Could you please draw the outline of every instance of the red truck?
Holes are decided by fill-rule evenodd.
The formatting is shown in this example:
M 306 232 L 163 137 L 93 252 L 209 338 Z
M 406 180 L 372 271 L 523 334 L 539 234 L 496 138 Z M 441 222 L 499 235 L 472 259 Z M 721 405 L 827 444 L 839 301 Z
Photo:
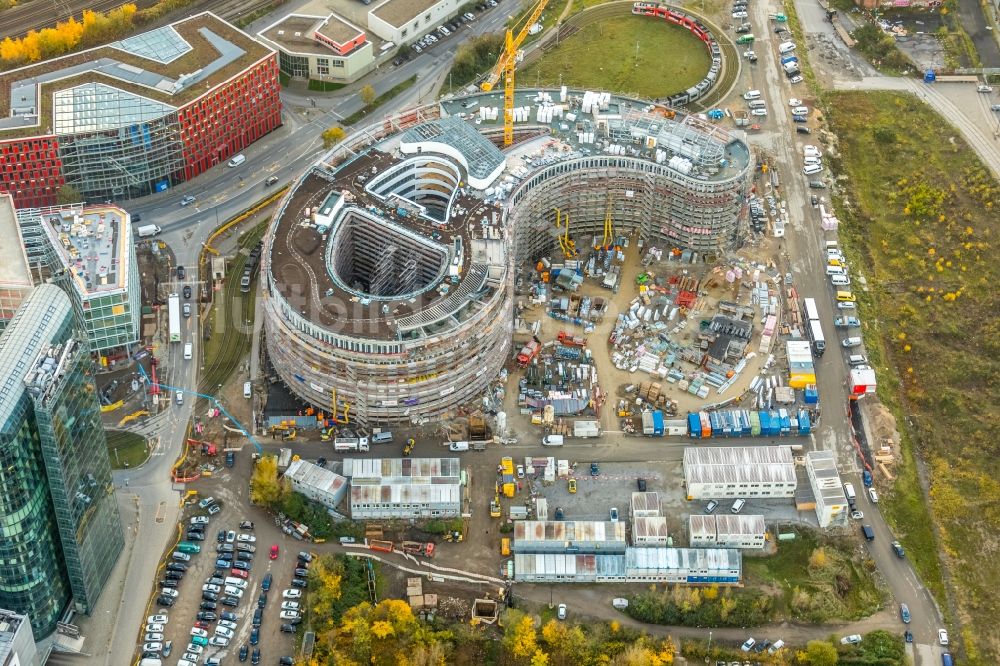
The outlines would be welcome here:
M 582 347 L 586 345 L 586 337 L 574 335 L 573 334 L 565 331 L 560 331 L 557 336 L 560 343 L 567 346 L 571 346 Z
M 525 345 L 519 353 L 517 357 L 518 364 L 522 367 L 526 367 L 539 353 L 541 349 L 541 344 L 537 339 L 533 339 Z
M 429 558 L 434 558 L 435 544 L 431 542 L 424 542 L 402 541 L 401 546 L 402 550 L 406 553 L 423 556 Z
M 389 553 L 393 552 L 393 541 L 371 540 L 367 543 L 370 550 L 385 552 Z

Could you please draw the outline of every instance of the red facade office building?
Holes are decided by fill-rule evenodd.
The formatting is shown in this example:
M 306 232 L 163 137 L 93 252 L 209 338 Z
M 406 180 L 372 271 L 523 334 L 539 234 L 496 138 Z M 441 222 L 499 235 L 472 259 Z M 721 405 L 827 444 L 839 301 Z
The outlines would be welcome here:
M 0 163 L 0 191 L 10 192 L 19 208 L 54 205 L 61 186 L 70 185 L 88 201 L 124 200 L 164 191 L 199 174 L 234 155 L 281 124 L 277 53 L 207 11 L 173 24 L 89 50 L 0 73 Z

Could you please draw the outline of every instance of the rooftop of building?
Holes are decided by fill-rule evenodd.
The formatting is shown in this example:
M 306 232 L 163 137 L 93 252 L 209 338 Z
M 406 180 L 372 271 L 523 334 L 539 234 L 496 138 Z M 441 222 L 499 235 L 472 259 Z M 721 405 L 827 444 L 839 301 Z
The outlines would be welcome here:
M 662 516 L 640 516 L 632 518 L 632 533 L 634 539 L 656 539 L 665 541 L 668 537 L 668 527 L 667 518 Z
M 505 268 L 499 208 L 458 183 L 466 181 L 460 165 L 447 155 L 425 152 L 418 156 L 402 156 L 390 146 L 381 146 L 361 154 L 331 174 L 317 169 L 309 172 L 293 189 L 274 232 L 269 258 L 270 272 L 281 295 L 309 319 L 325 328 L 354 333 L 359 337 L 387 340 L 414 340 L 441 334 L 478 311 L 474 303 L 487 300 L 500 287 Z M 433 194 L 448 196 L 445 212 L 430 213 L 420 205 L 393 192 L 394 168 L 405 169 L 415 163 L 433 163 L 452 173 L 453 182 L 435 184 Z M 417 258 L 413 282 L 403 285 L 401 278 L 376 294 L 375 266 L 362 265 L 355 250 L 360 244 L 379 245 L 379 253 L 395 246 L 405 250 L 399 261 Z
M 335 44 L 342 45 L 361 36 L 365 35 L 365 31 L 339 15 L 332 13 L 323 16 L 302 13 L 288 14 L 259 32 L 258 36 L 271 43 L 285 52 L 326 56 L 346 55 L 337 53 L 328 46 L 314 38 L 314 33 L 318 32 Z
M 20 397 L 26 389 L 24 380 L 35 368 L 40 353 L 53 343 L 53 337 L 66 317 L 72 316 L 72 306 L 69 298 L 63 290 L 53 284 L 41 284 L 24 300 L 14 317 L 0 337 L 0 435 L 9 435 L 12 429 L 20 428 L 19 424 L 10 422 Z
M 400 137 L 401 145 L 404 152 L 412 152 L 408 145 L 412 143 L 415 148 L 423 148 L 426 144 L 432 151 L 436 143 L 460 154 L 471 179 L 487 180 L 505 166 L 504 153 L 471 125 L 459 117 L 449 116 L 430 120 L 406 130 Z
M 292 461 L 284 475 L 298 483 L 331 493 L 337 493 L 348 483 L 346 478 L 332 471 L 305 460 L 300 459 Z
M 52 207 L 38 210 L 45 231 L 62 265 L 66 268 L 74 286 L 84 297 L 119 291 L 127 289 L 132 235 L 129 214 L 122 209 L 111 205 L 79 205 Z
M 13 644 L 16 634 L 23 627 L 33 637 L 31 633 L 30 622 L 27 616 L 8 610 L 0 610 L 0 663 L 9 664 L 18 664 L 17 657 L 25 658 L 25 655 L 15 655 L 11 656 L 10 651 L 15 647 Z
M 442 0 L 386 0 L 369 10 L 369 14 L 376 16 L 390 25 L 397 28 L 405 26 L 408 22 L 440 2 Z
M 352 486 L 367 485 L 418 485 L 422 484 L 443 485 L 459 484 L 461 477 L 460 458 L 346 458 L 343 464 L 344 476 L 350 478 Z
M 559 154 L 547 155 L 549 159 L 556 161 L 596 154 L 613 154 L 633 156 L 656 161 L 696 180 L 721 181 L 742 174 L 750 165 L 750 153 L 743 131 L 731 131 L 708 120 L 646 101 L 613 94 L 567 89 L 564 97 L 561 90 L 516 90 L 514 108 L 527 109 L 523 123 L 548 126 L 551 136 L 560 139 Z M 482 131 L 503 129 L 503 91 L 493 91 L 448 99 L 441 102 L 442 116 L 462 118 Z M 515 122 L 515 132 L 522 123 Z
M 685 476 L 689 483 L 729 483 L 744 482 L 796 484 L 796 471 L 790 447 L 786 445 L 774 446 L 721 447 L 685 448 L 683 462 Z
M 159 117 L 191 102 L 273 52 L 268 48 L 210 12 L 204 12 L 175 23 L 108 44 L 0 73 L 0 139 L 112 129 Z
M 551 541 L 558 542 L 625 542 L 626 536 L 625 522 L 587 521 L 535 521 L 523 520 L 514 522 L 514 541 L 529 542 Z
M 620 577 L 625 575 L 625 557 L 622 553 L 610 554 L 534 553 L 514 553 L 515 576 L 548 575 L 559 575 L 563 580 L 567 576 L 605 576 Z
M 0 287 L 9 288 L 30 288 L 32 284 L 32 277 L 20 231 L 12 196 L 6 193 L 0 193 L 0 238 L 9 239 L 0 243 Z
M 683 569 L 694 571 L 740 571 L 742 558 L 740 550 L 725 548 L 683 548 L 655 547 L 653 548 L 628 548 L 625 553 L 626 569 L 664 570 Z
M 717 531 L 720 537 L 727 536 L 741 535 L 750 536 L 762 536 L 766 531 L 766 523 L 763 515 L 745 514 L 715 514 Z
M 633 492 L 631 498 L 631 506 L 633 514 L 636 512 L 642 512 L 642 515 L 649 515 L 658 514 L 660 510 L 660 505 L 659 494 L 656 492 Z

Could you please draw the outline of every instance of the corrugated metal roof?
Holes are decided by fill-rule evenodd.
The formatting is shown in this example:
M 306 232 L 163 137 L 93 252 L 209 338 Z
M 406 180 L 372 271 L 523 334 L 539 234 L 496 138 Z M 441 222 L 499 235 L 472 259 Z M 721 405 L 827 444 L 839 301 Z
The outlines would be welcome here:
M 685 448 L 683 466 L 687 483 L 795 483 L 796 479 L 794 464 L 790 447 L 786 445 L 774 446 L 742 447 L 705 447 L 701 448 L 689 447 Z
M 660 509 L 660 504 L 658 492 L 633 492 L 631 500 L 632 516 L 648 516 L 659 515 Z
M 444 484 L 459 483 L 461 475 L 460 458 L 404 458 L 348 458 L 344 460 L 344 475 L 350 478 L 352 486 L 363 485 L 393 485 Z
M 566 554 L 562 553 L 530 554 L 516 553 L 514 557 L 515 569 L 515 578 L 534 575 L 591 577 L 606 576 L 624 576 L 625 566 L 625 555 Z
M 514 541 L 532 542 L 551 541 L 561 542 L 570 541 L 575 543 L 584 542 L 625 542 L 625 525 L 622 521 L 617 523 L 594 521 L 515 521 L 514 526 Z
M 634 539 L 659 539 L 664 541 L 668 538 L 667 519 L 659 516 L 639 517 L 633 519 L 633 533 Z
M 766 531 L 766 525 L 763 515 L 746 515 L 718 514 L 716 518 L 716 527 L 719 540 L 729 540 L 733 537 L 746 536 L 762 536 Z
M 309 462 L 301 459 L 292 461 L 284 475 L 296 483 L 315 488 L 322 491 L 335 494 L 341 490 L 347 482 L 346 478 L 331 471 Z
M 352 505 L 371 504 L 455 504 L 461 502 L 461 489 L 459 485 L 367 485 L 357 486 L 352 483 L 350 493 Z
M 655 572 L 671 570 L 679 570 L 701 572 L 741 572 L 741 552 L 735 549 L 647 548 L 629 548 L 625 554 L 626 570 L 630 576 L 637 571 L 648 571 Z
M 689 534 L 692 539 L 696 538 L 710 538 L 714 539 L 716 534 L 716 523 L 714 515 L 689 515 Z

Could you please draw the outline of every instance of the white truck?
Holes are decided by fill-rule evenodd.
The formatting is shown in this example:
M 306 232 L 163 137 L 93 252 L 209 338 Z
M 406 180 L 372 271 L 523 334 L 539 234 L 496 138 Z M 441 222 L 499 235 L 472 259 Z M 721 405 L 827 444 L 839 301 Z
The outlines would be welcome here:
M 147 224 L 147 225 L 136 226 L 136 233 L 139 238 L 145 238 L 157 235 L 162 231 L 161 227 L 153 224 Z
M 338 452 L 347 452 L 354 451 L 365 452 L 369 451 L 369 443 L 367 437 L 339 437 L 334 439 L 334 450 Z
M 178 293 L 171 293 L 168 297 L 169 339 L 171 343 L 181 341 L 180 318 L 180 299 Z

